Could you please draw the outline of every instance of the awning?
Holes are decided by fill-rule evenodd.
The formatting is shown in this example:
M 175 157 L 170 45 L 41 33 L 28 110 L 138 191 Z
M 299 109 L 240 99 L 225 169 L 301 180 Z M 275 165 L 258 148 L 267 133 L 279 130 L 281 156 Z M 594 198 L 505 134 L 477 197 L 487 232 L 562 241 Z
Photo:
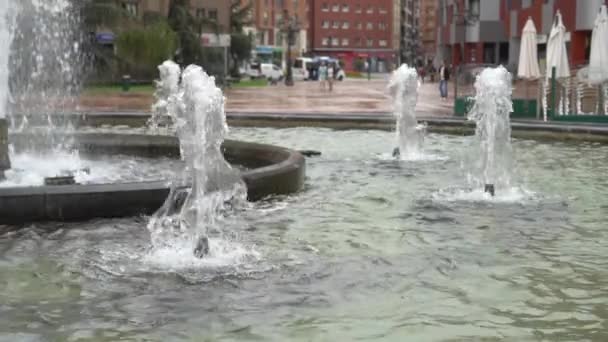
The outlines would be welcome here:
M 97 33 L 96 36 L 96 42 L 99 44 L 105 45 L 106 44 L 113 44 L 115 39 L 115 35 L 113 33 L 107 32 L 103 32 L 101 33 Z
M 257 46 L 255 50 L 257 54 L 272 54 L 274 50 L 275 49 L 271 46 Z

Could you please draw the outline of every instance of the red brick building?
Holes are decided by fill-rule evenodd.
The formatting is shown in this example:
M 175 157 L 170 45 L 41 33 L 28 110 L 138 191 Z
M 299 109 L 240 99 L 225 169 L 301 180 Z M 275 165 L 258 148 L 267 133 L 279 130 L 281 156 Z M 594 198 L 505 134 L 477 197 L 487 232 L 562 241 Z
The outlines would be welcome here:
M 300 29 L 296 37 L 296 41 L 293 47 L 292 53 L 292 57 L 298 56 L 304 53 L 307 48 L 308 8 L 307 0 L 241 0 L 242 5 L 251 4 L 252 7 L 250 21 L 252 26 L 244 28 L 246 32 L 251 34 L 254 39 L 254 48 L 255 58 L 267 62 L 277 62 L 277 59 L 283 60 L 284 65 L 286 45 L 285 35 L 281 30 L 281 25 L 283 22 L 283 16 L 287 12 L 289 16 L 295 16 Z
M 539 35 L 538 40 L 539 57 L 542 68 L 546 55 L 546 41 L 552 25 L 555 14 L 558 10 L 562 13 L 563 21 L 568 33 L 566 37 L 570 63 L 575 66 L 588 62 L 591 33 L 600 4 L 608 2 L 605 0 L 438 0 L 437 19 L 437 41 L 440 58 L 457 65 L 464 63 L 483 63 L 508 65 L 514 71 L 518 62 L 521 33 L 527 19 L 531 17 L 534 21 Z
M 309 21 L 308 38 L 309 54 L 316 56 L 330 56 L 341 60 L 346 70 L 353 70 L 362 66 L 365 60 L 371 60 L 372 70 L 383 72 L 393 67 L 396 60 L 399 47 L 395 46 L 395 0 L 309 0 Z

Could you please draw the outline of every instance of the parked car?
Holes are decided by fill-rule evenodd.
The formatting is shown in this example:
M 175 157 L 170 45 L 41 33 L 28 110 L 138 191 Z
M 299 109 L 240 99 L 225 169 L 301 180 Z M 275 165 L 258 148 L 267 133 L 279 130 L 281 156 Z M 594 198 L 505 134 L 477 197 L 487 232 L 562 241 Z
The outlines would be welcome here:
M 283 79 L 284 75 L 283 70 L 277 66 L 273 64 L 269 63 L 263 63 L 261 64 L 260 65 L 260 72 L 262 76 L 266 79 L 270 81 L 279 81 Z
M 295 81 L 304 80 L 309 80 L 310 76 L 311 69 L 313 68 L 313 59 L 305 57 L 298 57 L 294 62 L 292 70 L 293 72 L 293 77 Z

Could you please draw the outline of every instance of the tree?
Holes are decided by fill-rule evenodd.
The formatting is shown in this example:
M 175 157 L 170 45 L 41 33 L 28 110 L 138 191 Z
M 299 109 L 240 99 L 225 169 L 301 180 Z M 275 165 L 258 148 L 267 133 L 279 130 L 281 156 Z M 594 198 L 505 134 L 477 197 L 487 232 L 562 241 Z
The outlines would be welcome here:
M 244 6 L 240 0 L 232 0 L 231 7 L 231 12 L 230 25 L 231 33 L 236 34 L 243 32 L 244 26 L 251 25 L 251 13 L 253 8 L 253 4 L 251 0 L 247 1 Z
M 165 22 L 157 20 L 154 24 L 128 30 L 121 33 L 116 40 L 117 55 L 124 65 L 126 63 L 130 73 L 138 77 L 146 79 L 152 79 L 156 77 L 157 71 L 157 66 L 166 60 L 172 58 L 176 49 L 178 42 L 177 34 L 171 30 L 170 26 Z
M 217 22 L 208 18 L 193 16 L 190 10 L 190 4 L 189 0 L 171 0 L 169 10 L 168 22 L 171 27 L 177 34 L 179 43 L 179 51 L 177 56 L 179 64 L 186 65 L 196 63 L 201 64 L 201 60 L 204 59 L 203 55 L 204 51 L 200 39 L 200 35 L 204 28 L 211 28 L 217 32 L 219 27 Z
M 232 73 L 235 77 L 239 75 L 238 71 L 238 67 L 241 62 L 249 59 L 251 55 L 252 46 L 251 37 L 243 33 L 231 34 L 231 40 L 230 51 L 233 64 Z

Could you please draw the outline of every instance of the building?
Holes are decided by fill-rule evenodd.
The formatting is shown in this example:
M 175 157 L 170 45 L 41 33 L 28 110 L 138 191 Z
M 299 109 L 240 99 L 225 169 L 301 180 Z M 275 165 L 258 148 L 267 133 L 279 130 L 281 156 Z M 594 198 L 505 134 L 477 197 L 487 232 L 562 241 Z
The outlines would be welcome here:
M 250 4 L 252 8 L 250 20 L 251 25 L 245 28 L 245 32 L 254 38 L 254 59 L 265 62 L 286 63 L 286 58 L 287 42 L 285 29 L 285 15 L 296 22 L 299 28 L 295 38 L 295 43 L 293 46 L 292 58 L 304 54 L 307 49 L 308 15 L 307 17 L 308 4 L 308 0 L 240 0 L 243 6 Z
M 220 33 L 230 33 L 230 20 L 231 2 L 227 0 L 189 0 L 192 14 L 198 17 L 205 17 L 209 19 L 217 21 Z M 149 15 L 154 16 L 159 15 L 165 17 L 169 15 L 170 0 L 116 0 L 123 9 L 131 15 L 142 19 Z
M 510 44 L 509 63 L 516 66 L 519 54 L 520 40 L 523 27 L 530 16 L 534 21 L 539 35 L 539 58 L 543 67 L 546 56 L 546 42 L 552 26 L 555 12 L 559 10 L 562 15 L 564 24 L 568 32 L 566 38 L 570 64 L 574 67 L 588 63 L 590 50 L 591 34 L 598 11 L 601 5 L 608 2 L 603 0 L 549 0 L 541 1 L 523 0 L 517 2 L 513 2 L 508 10 L 504 12 L 504 26 L 508 36 Z
M 399 55 L 401 63 L 406 63 L 410 65 L 419 65 L 422 61 L 422 51 L 420 27 L 420 0 L 395 0 L 396 3 L 399 3 L 399 13 L 398 17 L 399 27 Z
M 340 59 L 346 70 L 363 69 L 366 60 L 368 60 L 373 71 L 385 72 L 391 69 L 397 61 L 399 46 L 395 35 L 397 31 L 394 0 L 309 0 L 309 27 L 308 31 L 309 47 L 309 54 L 317 56 L 328 56 Z
M 574 66 L 588 62 L 591 32 L 598 9 L 605 0 L 438 0 L 437 19 L 437 51 L 439 58 L 455 65 L 463 63 L 475 63 L 504 64 L 514 71 L 518 63 L 521 32 L 529 16 L 534 20 L 539 36 L 539 57 L 542 68 L 546 54 L 546 43 L 556 11 L 561 11 L 568 34 L 567 38 L 570 63 Z
M 420 14 L 419 25 L 420 29 L 421 51 L 423 62 L 427 64 L 435 60 L 436 49 L 436 17 L 438 1 L 436 0 L 420 0 Z

